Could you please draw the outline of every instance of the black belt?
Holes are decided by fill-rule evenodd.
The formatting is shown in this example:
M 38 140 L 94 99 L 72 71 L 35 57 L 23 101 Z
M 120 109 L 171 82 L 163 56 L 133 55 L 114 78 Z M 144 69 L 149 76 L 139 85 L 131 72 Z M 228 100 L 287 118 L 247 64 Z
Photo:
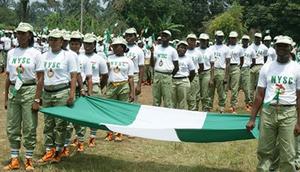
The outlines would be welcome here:
M 187 77 L 171 77 L 174 79 L 185 79 L 189 77 Z
M 239 64 L 229 64 L 233 66 L 237 65 Z
M 171 74 L 170 72 L 166 72 L 156 71 L 155 72 L 168 75 L 172 75 Z
M 294 104 L 290 105 L 278 104 L 270 104 L 270 106 L 275 106 L 288 107 L 297 106 Z
M 22 86 L 31 86 L 36 85 L 36 83 L 23 83 Z M 15 83 L 11 83 L 10 85 L 15 86 Z
M 51 92 L 49 93 L 62 91 L 69 88 L 70 88 L 69 84 L 58 84 L 60 85 L 48 86 L 44 86 L 44 90 L 47 92 Z
M 255 66 L 259 66 L 264 64 L 255 64 Z
M 214 69 L 224 70 L 226 69 L 220 68 L 216 68 Z
M 208 70 L 203 70 L 203 72 L 206 72 L 212 70 L 210 69 L 206 69 Z

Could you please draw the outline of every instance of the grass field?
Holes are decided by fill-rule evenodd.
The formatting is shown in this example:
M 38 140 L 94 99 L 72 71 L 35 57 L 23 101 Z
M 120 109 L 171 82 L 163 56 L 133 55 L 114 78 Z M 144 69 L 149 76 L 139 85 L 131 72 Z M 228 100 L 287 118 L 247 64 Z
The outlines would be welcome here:
M 85 146 L 85 152 L 80 154 L 74 151 L 69 158 L 65 159 L 60 164 L 48 164 L 40 165 L 35 163 L 35 171 L 52 172 L 70 171 L 79 172 L 93 171 L 98 172 L 104 171 L 137 172 L 145 171 L 148 172 L 158 172 L 162 171 L 175 172 L 238 172 L 255 171 L 255 167 L 257 162 L 256 157 L 256 151 L 257 141 L 255 140 L 203 144 L 166 142 L 142 139 L 138 138 L 130 139 L 126 138 L 123 142 L 119 143 L 115 142 L 107 142 L 103 140 L 105 133 L 98 130 L 97 137 L 96 147 L 92 149 Z M 1 90 L 0 121 L 0 154 L 0 172 L 10 157 L 10 149 L 6 134 L 6 112 L 3 107 L 4 97 L 4 77 L 2 74 L 0 77 Z M 43 115 L 39 114 L 38 139 L 38 145 L 35 152 L 34 159 L 40 158 L 43 153 Z M 143 92 L 140 98 L 141 104 L 151 104 L 151 86 L 143 87 Z M 243 103 L 240 103 L 239 111 L 243 108 Z M 22 159 L 24 154 L 24 149 L 21 153 Z M 25 170 L 23 166 L 19 171 Z M 243 102 L 242 97 L 240 102 Z

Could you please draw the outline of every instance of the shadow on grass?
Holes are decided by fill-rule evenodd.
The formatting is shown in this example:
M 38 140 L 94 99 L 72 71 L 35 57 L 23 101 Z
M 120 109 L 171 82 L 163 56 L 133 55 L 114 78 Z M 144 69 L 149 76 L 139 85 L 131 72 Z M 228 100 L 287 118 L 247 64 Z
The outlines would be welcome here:
M 234 170 L 222 168 L 216 168 L 206 167 L 201 165 L 195 166 L 188 166 L 168 164 L 161 164 L 157 162 L 149 161 L 129 161 L 117 159 L 114 159 L 110 157 L 93 155 L 91 154 L 77 154 L 65 160 L 58 164 L 48 164 L 40 166 L 36 166 L 36 171 L 52 171 L 50 172 L 56 171 L 63 172 L 61 171 L 84 172 L 92 171 L 98 172 L 102 172 L 100 171 L 106 172 L 117 171 L 128 172 L 126 171 L 133 172 L 239 172 L 238 170 Z

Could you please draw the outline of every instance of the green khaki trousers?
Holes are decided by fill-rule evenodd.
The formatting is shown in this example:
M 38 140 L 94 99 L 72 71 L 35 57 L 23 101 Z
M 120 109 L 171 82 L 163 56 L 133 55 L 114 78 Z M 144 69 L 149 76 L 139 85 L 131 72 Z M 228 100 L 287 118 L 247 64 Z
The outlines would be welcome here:
M 273 106 L 271 105 L 263 108 L 260 120 L 260 129 L 259 127 L 260 134 L 258 142 L 257 155 L 258 159 L 257 172 L 269 172 L 270 167 L 273 162 L 275 150 L 274 148 L 278 148 L 279 152 L 279 157 L 280 161 L 279 166 L 279 170 L 282 172 L 292 172 L 296 171 L 295 168 L 295 143 L 294 128 L 297 121 L 296 106 Z
M 152 81 L 153 71 L 153 67 L 152 69 L 151 65 L 147 64 L 145 64 L 144 72 L 144 76 L 143 81 L 150 82 Z
M 164 104 L 164 107 L 171 108 L 172 108 L 172 75 L 170 74 L 164 74 L 156 72 L 154 72 L 154 77 L 152 90 L 153 98 L 153 105 L 156 106 L 161 106 L 162 100 Z
M 172 79 L 173 84 L 172 87 L 172 98 L 173 108 L 180 109 L 188 109 L 187 102 L 187 97 L 189 96 L 190 82 L 188 78 L 183 78 L 185 79 Z
M 109 85 L 108 83 L 106 97 L 109 99 L 113 99 L 122 101 L 126 101 L 127 103 L 129 96 L 129 94 L 130 90 L 129 85 L 128 83 L 124 83 L 120 85 L 116 86 L 114 86 L 114 85 L 110 83 Z
M 209 83 L 209 82 L 211 78 L 210 70 L 206 70 L 208 71 L 204 71 L 199 74 L 199 93 L 197 95 L 197 105 L 198 107 L 200 102 L 201 100 L 202 110 L 203 111 L 210 111 L 210 110 L 212 107 L 210 95 L 209 90 L 210 90 Z M 198 109 L 200 108 L 196 108 Z
M 210 99 L 211 97 L 210 103 L 211 107 L 213 107 L 213 103 L 215 94 L 215 89 L 217 89 L 218 99 L 219 103 L 218 103 L 220 108 L 224 108 L 225 106 L 226 97 L 226 93 L 225 86 L 223 82 L 225 77 L 225 70 L 223 69 L 216 68 L 214 74 L 214 82 L 213 86 L 210 87 Z
M 237 108 L 235 107 L 237 107 L 238 99 L 239 83 L 240 77 L 240 70 L 239 65 L 230 65 L 229 70 L 229 87 L 231 91 L 231 107 Z
M 197 94 L 198 94 L 200 89 L 199 85 L 199 81 L 198 77 L 199 78 L 198 74 L 196 74 L 193 80 L 190 84 L 190 88 L 188 89 L 187 102 L 188 106 L 188 110 L 197 111 L 199 107 L 197 104 Z M 172 80 L 174 81 L 174 79 Z M 174 84 L 174 82 L 172 83 Z
M 250 99 L 253 100 L 254 100 L 254 95 L 258 81 L 260 69 L 261 69 L 262 65 L 254 65 L 250 70 Z
M 240 77 L 240 84 L 239 88 L 244 92 L 245 100 L 245 104 L 252 104 L 252 100 L 250 96 L 250 68 L 248 67 L 243 67 L 241 68 Z
M 46 148 L 59 147 L 63 147 L 63 146 L 65 142 L 66 134 L 66 130 L 68 123 L 68 122 L 62 119 L 56 118 L 45 114 L 44 119 L 44 136 L 45 146 Z M 48 92 L 44 91 L 43 94 L 43 107 L 48 107 L 61 106 L 66 105 L 67 100 L 69 96 L 69 89 L 65 89 L 65 90 L 54 92 Z
M 32 104 L 34 101 L 36 86 L 35 85 L 31 86 L 24 86 L 19 89 L 14 96 L 12 92 L 14 86 L 10 86 L 9 90 L 8 99 L 8 104 L 6 128 L 8 139 L 10 143 L 10 147 L 13 149 L 20 149 L 21 145 L 22 135 L 24 140 L 22 145 L 28 150 L 34 150 L 36 143 L 36 131 L 38 120 L 37 112 L 32 112 Z

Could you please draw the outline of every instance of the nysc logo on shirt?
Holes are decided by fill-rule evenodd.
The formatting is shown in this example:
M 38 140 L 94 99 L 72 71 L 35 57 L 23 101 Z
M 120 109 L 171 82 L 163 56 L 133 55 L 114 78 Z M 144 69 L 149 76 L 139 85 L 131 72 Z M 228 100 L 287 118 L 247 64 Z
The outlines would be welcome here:
M 30 64 L 30 58 L 22 57 L 13 57 L 12 62 L 12 64 Z
M 116 66 L 124 67 L 129 63 L 127 62 L 120 62 L 116 61 L 112 61 L 108 63 L 110 63 L 110 66 L 113 66 L 111 67 Z
M 294 84 L 294 79 L 293 77 L 281 76 L 271 76 L 271 83 L 274 84 L 279 84 L 277 83 L 286 84 L 290 84 L 288 85 Z
M 47 69 L 60 69 L 60 67 L 61 63 L 59 62 L 47 61 L 49 62 L 45 61 L 47 62 L 44 62 L 44 67 Z
M 158 54 L 158 58 L 163 59 L 167 59 L 167 54 Z

